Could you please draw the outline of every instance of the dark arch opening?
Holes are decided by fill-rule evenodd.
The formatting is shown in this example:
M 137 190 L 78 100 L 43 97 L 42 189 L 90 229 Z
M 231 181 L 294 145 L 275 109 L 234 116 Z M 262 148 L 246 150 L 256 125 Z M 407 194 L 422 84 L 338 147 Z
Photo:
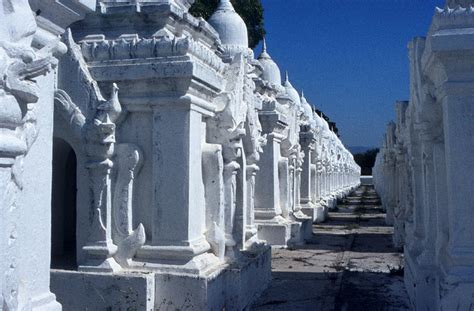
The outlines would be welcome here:
M 53 161 L 52 196 L 52 223 L 51 268 L 58 269 L 77 269 L 76 248 L 76 220 L 77 210 L 76 206 L 77 186 L 77 160 L 76 155 L 73 149 L 67 142 L 62 139 L 55 137 L 53 141 Z

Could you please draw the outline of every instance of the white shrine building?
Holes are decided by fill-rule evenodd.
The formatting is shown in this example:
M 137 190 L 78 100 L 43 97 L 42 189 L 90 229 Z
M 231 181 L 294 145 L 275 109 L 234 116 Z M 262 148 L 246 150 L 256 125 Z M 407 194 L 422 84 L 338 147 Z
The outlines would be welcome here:
M 427 37 L 416 37 L 408 44 L 410 69 L 410 100 L 396 102 L 396 121 L 388 124 L 381 151 L 378 155 L 374 169 L 374 181 L 387 213 L 386 222 L 394 225 L 393 243 L 404 250 L 405 260 L 405 285 L 414 309 L 419 310 L 471 310 L 474 302 L 472 295 L 474 291 L 474 229 L 472 220 L 474 216 L 474 160 L 474 43 L 474 0 L 448 0 L 445 7 L 436 9 Z
M 239 310 L 246 308 L 267 286 L 271 277 L 271 247 L 285 247 L 303 244 L 312 234 L 312 223 L 323 221 L 334 204 L 359 185 L 360 169 L 349 152 L 308 100 L 293 87 L 287 75 L 282 84 L 281 72 L 265 46 L 257 59 L 248 45 L 247 28 L 228 0 L 221 0 L 218 9 L 207 22 L 187 13 L 194 0 L 139 0 L 135 1 L 89 0 L 3 0 L 0 10 L 0 182 L 0 310 L 160 310 L 164 309 Z

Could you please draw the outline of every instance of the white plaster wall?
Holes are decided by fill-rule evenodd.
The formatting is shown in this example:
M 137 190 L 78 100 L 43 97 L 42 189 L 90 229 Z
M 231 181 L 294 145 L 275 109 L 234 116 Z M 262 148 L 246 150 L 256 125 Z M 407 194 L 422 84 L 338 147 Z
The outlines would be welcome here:
M 23 190 L 18 199 L 18 206 L 22 211 L 22 216 L 17 226 L 20 251 L 22 259 L 18 261 L 21 286 L 25 287 L 34 307 L 36 300 L 49 293 L 49 278 L 51 235 L 51 230 L 50 226 L 51 220 L 52 147 L 53 127 L 53 96 L 55 73 L 51 73 L 46 76 L 37 78 L 39 88 L 41 92 L 40 99 L 36 105 L 37 119 L 37 125 L 40 130 L 36 141 L 24 159 L 23 174 Z
M 134 180 L 133 213 L 133 227 L 136 228 L 141 222 L 144 226 L 148 242 L 151 238 L 154 200 L 153 193 L 153 128 L 153 112 L 131 112 L 118 129 L 117 139 L 121 143 L 132 143 L 138 146 L 141 150 L 143 154 L 143 166 L 138 175 L 136 175 Z

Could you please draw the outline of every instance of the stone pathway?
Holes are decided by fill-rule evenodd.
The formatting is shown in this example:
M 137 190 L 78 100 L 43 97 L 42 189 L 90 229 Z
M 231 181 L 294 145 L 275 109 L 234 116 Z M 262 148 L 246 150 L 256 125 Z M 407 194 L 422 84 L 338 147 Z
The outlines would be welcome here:
M 393 248 L 391 243 L 392 227 L 385 225 L 383 211 L 380 206 L 380 202 L 372 186 L 362 186 L 337 207 L 337 211 L 331 212 L 327 222 L 313 226 L 313 238 L 306 245 L 292 249 L 273 249 L 272 268 L 273 279 L 269 287 L 251 309 L 260 311 L 269 310 L 409 310 L 409 303 L 403 283 L 403 255 Z

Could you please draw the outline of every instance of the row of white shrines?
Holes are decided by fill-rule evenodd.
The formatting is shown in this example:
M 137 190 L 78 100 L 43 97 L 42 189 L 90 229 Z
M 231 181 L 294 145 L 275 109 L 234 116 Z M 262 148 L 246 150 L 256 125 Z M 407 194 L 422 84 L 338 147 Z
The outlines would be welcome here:
M 387 127 L 384 143 L 377 157 L 373 175 L 376 188 L 387 211 L 387 223 L 394 225 L 393 241 L 396 246 L 404 248 L 405 262 L 405 285 L 413 306 L 418 310 L 473 310 L 474 302 L 474 36 L 474 0 L 448 0 L 444 9 L 436 9 L 431 26 L 426 38 L 418 37 L 409 42 L 410 78 L 410 100 L 396 103 L 396 123 L 390 122 Z
M 329 208 L 359 184 L 360 169 L 328 124 L 292 86 L 287 78 L 282 85 L 279 67 L 272 61 L 265 48 L 257 60 L 248 47 L 247 28 L 228 0 L 222 0 L 208 23 L 187 13 L 193 0 L 118 1 L 70 0 L 2 0 L 0 8 L 0 294 L 0 310 L 61 310 L 93 310 L 240 310 L 248 306 L 265 289 L 271 277 L 271 245 L 282 247 L 301 244 L 312 234 L 312 223 L 324 220 Z

